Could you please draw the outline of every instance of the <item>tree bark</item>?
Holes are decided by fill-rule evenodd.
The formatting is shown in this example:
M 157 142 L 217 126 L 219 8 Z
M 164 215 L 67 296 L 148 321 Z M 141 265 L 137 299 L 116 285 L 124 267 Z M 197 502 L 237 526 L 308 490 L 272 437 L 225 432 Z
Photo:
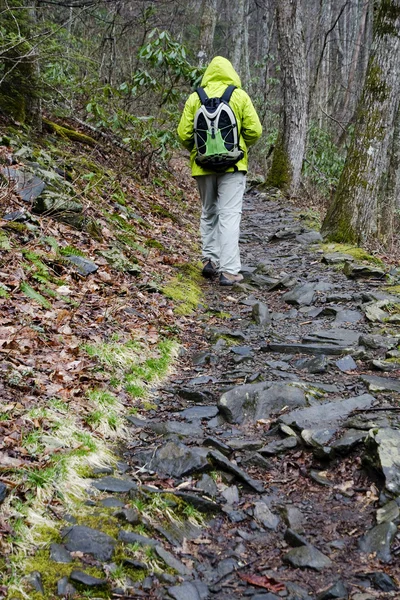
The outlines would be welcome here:
M 217 0 L 203 0 L 201 7 L 200 35 L 200 39 L 198 55 L 198 63 L 201 68 L 203 66 L 211 60 L 213 52 L 213 47 L 215 30 L 217 19 Z
M 308 120 L 308 81 L 305 54 L 305 45 L 299 11 L 299 3 L 295 0 L 280 0 L 277 4 L 277 22 L 281 64 L 283 95 L 283 104 L 279 134 L 273 155 L 272 165 L 267 178 L 267 184 L 282 189 L 291 195 L 295 195 L 299 186 L 303 161 L 305 152 Z
M 322 232 L 327 239 L 340 242 L 363 243 L 377 237 L 384 241 L 391 236 L 392 219 L 387 216 L 394 211 L 393 186 L 390 182 L 390 170 L 395 160 L 394 146 L 395 138 L 395 126 L 399 108 L 400 78 L 399 66 L 400 62 L 400 0 L 381 0 L 375 11 L 373 40 L 364 88 L 357 108 L 355 128 L 351 141 L 343 171 L 334 198 L 323 223 Z

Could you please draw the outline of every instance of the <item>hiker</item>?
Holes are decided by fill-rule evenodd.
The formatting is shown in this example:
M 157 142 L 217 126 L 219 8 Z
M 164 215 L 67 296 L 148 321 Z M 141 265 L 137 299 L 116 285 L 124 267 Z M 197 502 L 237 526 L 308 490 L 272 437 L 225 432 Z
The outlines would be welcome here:
M 239 272 L 241 268 L 239 245 L 239 235 L 243 196 L 245 188 L 248 163 L 247 148 L 258 140 L 262 131 L 261 123 L 249 96 L 241 87 L 240 78 L 229 61 L 217 55 L 210 63 L 205 72 L 201 82 L 201 87 L 191 94 L 186 102 L 178 128 L 178 135 L 183 145 L 191 151 L 190 156 L 192 176 L 196 179 L 202 204 L 200 227 L 202 246 L 203 277 L 213 279 L 219 274 L 219 284 L 225 286 L 230 286 L 244 279 Z

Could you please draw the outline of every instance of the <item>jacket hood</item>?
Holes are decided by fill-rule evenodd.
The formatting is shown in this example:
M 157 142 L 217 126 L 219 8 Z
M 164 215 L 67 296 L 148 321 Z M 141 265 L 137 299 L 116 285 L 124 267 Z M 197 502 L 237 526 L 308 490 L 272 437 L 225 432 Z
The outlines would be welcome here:
M 237 74 L 230 61 L 223 57 L 218 56 L 212 59 L 205 72 L 200 85 L 203 87 L 207 86 L 211 82 L 216 82 L 228 85 L 234 85 L 238 88 L 241 88 L 241 81 L 239 75 Z

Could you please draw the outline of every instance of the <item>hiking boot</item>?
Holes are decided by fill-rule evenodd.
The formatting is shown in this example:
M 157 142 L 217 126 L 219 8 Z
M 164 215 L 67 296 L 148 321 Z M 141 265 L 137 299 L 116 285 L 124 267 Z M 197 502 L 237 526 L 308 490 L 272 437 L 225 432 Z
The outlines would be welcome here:
M 224 272 L 223 271 L 220 275 L 219 280 L 219 284 L 222 286 L 231 286 L 244 280 L 243 275 L 239 274 L 232 274 Z
M 202 264 L 204 265 L 202 271 L 202 276 L 208 279 L 212 279 L 217 276 L 217 270 L 215 264 L 209 259 L 208 259 Z

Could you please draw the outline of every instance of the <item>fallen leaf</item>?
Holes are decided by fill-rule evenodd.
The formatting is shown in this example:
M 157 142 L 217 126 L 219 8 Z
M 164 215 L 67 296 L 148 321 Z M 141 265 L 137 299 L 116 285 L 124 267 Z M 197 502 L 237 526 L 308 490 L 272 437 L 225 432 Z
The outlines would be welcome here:
M 244 581 L 258 587 L 261 587 L 273 592 L 279 592 L 285 590 L 285 585 L 282 583 L 277 581 L 273 578 L 267 576 L 263 576 L 252 574 L 239 573 L 239 577 Z

